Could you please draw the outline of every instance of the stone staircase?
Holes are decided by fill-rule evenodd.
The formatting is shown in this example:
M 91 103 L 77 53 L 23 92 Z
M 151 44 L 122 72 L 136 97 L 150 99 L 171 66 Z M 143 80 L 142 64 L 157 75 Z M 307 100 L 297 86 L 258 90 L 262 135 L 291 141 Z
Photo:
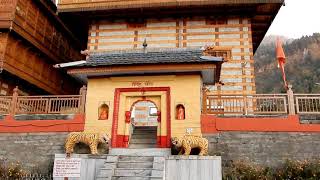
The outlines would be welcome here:
M 157 127 L 151 127 L 153 126 L 148 127 L 144 126 L 145 127 L 135 127 L 132 134 L 130 141 L 129 148 L 155 148 L 157 145 L 157 141 L 156 143 L 157 137 Z
M 164 165 L 165 157 L 157 156 L 140 156 L 122 155 L 117 156 L 112 156 L 112 158 L 107 158 L 104 163 L 102 167 L 98 170 L 96 178 L 98 180 L 159 180 L 163 179 L 164 173 Z

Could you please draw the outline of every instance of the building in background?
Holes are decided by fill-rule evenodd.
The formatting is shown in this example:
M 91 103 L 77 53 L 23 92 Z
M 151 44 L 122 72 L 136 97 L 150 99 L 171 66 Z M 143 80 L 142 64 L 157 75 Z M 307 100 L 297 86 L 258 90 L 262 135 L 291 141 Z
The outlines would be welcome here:
M 53 68 L 53 64 L 65 62 L 72 60 L 81 60 L 80 52 L 81 48 L 81 44 L 77 39 L 56 14 L 56 7 L 52 0 L 0 0 L 0 91 L 0 95 L 12 95 L 12 91 L 15 86 L 19 86 L 21 95 L 58 94 L 73 94 L 78 92 L 80 85 L 77 81 L 70 77 L 65 72 Z
M 134 136 L 136 127 L 155 128 L 154 134 L 157 138 L 155 146 L 162 147 L 170 147 L 170 138 L 188 133 L 197 135 L 201 134 L 201 109 L 203 96 L 202 89 L 207 89 L 214 95 L 225 94 L 251 95 L 255 94 L 254 67 L 253 55 L 282 4 L 283 0 L 273 1 L 269 0 L 257 1 L 242 0 L 238 1 L 214 1 L 210 0 L 177 2 L 172 0 L 159 1 L 94 1 L 60 0 L 58 6 L 59 14 L 71 28 L 76 26 L 79 30 L 77 35 L 84 43 L 87 39 L 87 61 L 79 65 L 67 67 L 68 73 L 77 79 L 87 84 L 88 88 L 87 97 L 85 130 L 108 132 L 112 137 L 112 147 L 135 147 L 134 141 L 130 141 Z M 223 102 L 219 105 L 209 105 L 209 109 L 227 110 L 231 107 Z M 157 113 L 143 113 L 135 109 L 146 109 L 150 111 L 152 106 L 156 108 Z M 152 117 L 147 123 L 148 114 L 157 115 L 157 124 Z M 88 29 L 87 37 L 82 35 L 84 29 Z M 147 104 L 151 102 L 150 106 L 142 106 L 137 104 Z M 236 103 L 238 109 L 242 108 L 240 103 Z M 114 115 L 102 119 L 98 117 L 107 117 L 106 114 Z

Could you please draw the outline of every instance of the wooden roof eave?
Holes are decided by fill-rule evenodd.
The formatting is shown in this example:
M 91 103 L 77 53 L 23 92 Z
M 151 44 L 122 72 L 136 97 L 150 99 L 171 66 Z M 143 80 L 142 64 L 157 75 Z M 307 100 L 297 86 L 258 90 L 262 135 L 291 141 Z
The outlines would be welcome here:
M 236 5 L 255 4 L 274 3 L 278 3 L 282 4 L 284 0 L 258 0 L 260 1 L 254 0 L 200 0 L 196 1 L 188 0 L 166 0 L 158 1 L 154 0 L 146 1 L 142 0 L 128 1 L 99 1 L 95 2 L 91 0 L 83 1 L 80 3 L 74 0 L 60 0 L 58 7 L 58 12 L 76 12 L 104 10 L 125 9 L 132 9 L 137 8 L 142 9 L 164 7 L 178 7 L 197 6 L 220 5 Z
M 217 73 L 217 69 L 221 69 L 221 63 L 205 63 L 201 64 L 197 63 L 198 64 L 169 64 L 171 65 L 166 64 L 144 65 L 138 65 L 140 66 L 134 65 L 135 66 L 129 65 L 114 66 L 92 67 L 72 67 L 68 68 L 67 73 L 82 83 L 86 83 L 88 77 L 97 77 L 114 76 L 125 75 L 129 76 L 134 75 L 139 75 L 144 74 L 142 75 L 162 74 L 183 73 L 198 72 L 201 74 L 211 72 L 212 75 L 214 75 L 211 80 L 205 79 L 208 83 L 210 80 L 210 84 L 214 84 L 220 77 L 220 70 L 218 75 Z
M 282 4 L 278 4 L 279 7 L 274 9 L 275 12 L 271 13 L 267 14 L 269 15 L 261 14 L 257 14 L 252 20 L 252 34 L 253 48 L 253 52 L 255 52 L 259 46 L 263 39 L 269 28 L 276 16 L 284 2 L 284 0 Z M 260 21 L 254 19 L 258 16 L 267 16 L 261 21 L 264 21 L 264 23 L 260 23 L 261 19 Z
M 67 73 L 70 74 L 85 74 L 87 75 L 99 73 L 119 73 L 134 72 L 151 71 L 151 72 L 156 70 L 159 71 L 171 71 L 188 70 L 192 70 L 211 69 L 215 69 L 217 63 L 200 63 L 202 64 L 197 63 L 197 64 L 186 63 L 184 64 L 156 64 L 134 65 L 128 65 L 106 66 L 94 66 L 74 67 L 70 67 L 67 69 Z

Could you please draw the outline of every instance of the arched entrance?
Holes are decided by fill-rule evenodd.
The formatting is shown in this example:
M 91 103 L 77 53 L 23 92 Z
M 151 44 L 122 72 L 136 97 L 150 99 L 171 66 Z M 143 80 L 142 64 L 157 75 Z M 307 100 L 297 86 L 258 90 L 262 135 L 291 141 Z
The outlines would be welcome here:
M 130 109 L 130 120 L 131 124 L 130 137 L 129 148 L 153 148 L 157 147 L 157 133 L 158 129 L 159 121 L 158 121 L 161 114 L 157 107 L 156 103 L 150 100 L 147 100 L 145 97 L 143 100 L 139 100 L 133 103 Z
M 132 134 L 134 129 L 145 128 L 157 128 L 156 130 L 152 130 L 156 135 L 155 140 L 156 138 L 157 147 L 161 148 L 165 148 L 170 147 L 171 128 L 170 101 L 170 87 L 145 87 L 143 88 L 115 88 L 114 107 L 113 115 L 112 128 L 111 143 L 113 148 L 124 147 L 128 147 L 131 142 L 132 144 Z M 157 108 L 157 116 L 153 116 L 152 118 L 148 119 L 149 121 L 143 120 L 149 123 L 139 123 L 144 121 L 142 120 L 134 120 L 136 112 L 132 113 L 133 107 L 140 104 L 139 101 L 151 101 L 150 107 L 149 114 L 154 115 L 155 107 Z M 158 124 L 157 126 L 153 126 L 155 117 L 157 118 Z M 137 125 L 133 123 L 138 122 Z M 152 105 L 155 104 L 156 106 Z
M 132 104 L 131 111 L 131 121 L 132 125 L 136 127 L 145 126 L 158 126 L 158 117 L 160 116 L 160 112 L 158 107 L 157 107 L 155 103 L 149 100 L 140 100 Z

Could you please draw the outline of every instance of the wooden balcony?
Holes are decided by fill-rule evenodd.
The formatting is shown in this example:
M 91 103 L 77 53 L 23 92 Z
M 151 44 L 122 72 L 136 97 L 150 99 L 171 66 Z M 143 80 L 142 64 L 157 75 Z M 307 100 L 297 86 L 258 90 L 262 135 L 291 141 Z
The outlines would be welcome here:
M 25 114 L 23 115 L 42 114 L 84 114 L 84 110 L 86 91 L 84 87 L 80 91 L 80 95 L 70 95 L 50 96 L 52 95 L 44 96 L 18 96 L 18 90 L 16 87 L 14 90 L 13 96 L 0 96 L 0 115 L 18 115 Z
M 80 60 L 81 56 L 79 51 L 81 51 L 80 42 L 56 14 L 56 8 L 53 2 L 47 1 L 19 0 L 0 0 L 0 28 L 16 32 L 18 34 L 26 41 L 31 44 L 47 56 L 53 61 L 58 63 L 63 62 L 67 62 L 71 60 Z

